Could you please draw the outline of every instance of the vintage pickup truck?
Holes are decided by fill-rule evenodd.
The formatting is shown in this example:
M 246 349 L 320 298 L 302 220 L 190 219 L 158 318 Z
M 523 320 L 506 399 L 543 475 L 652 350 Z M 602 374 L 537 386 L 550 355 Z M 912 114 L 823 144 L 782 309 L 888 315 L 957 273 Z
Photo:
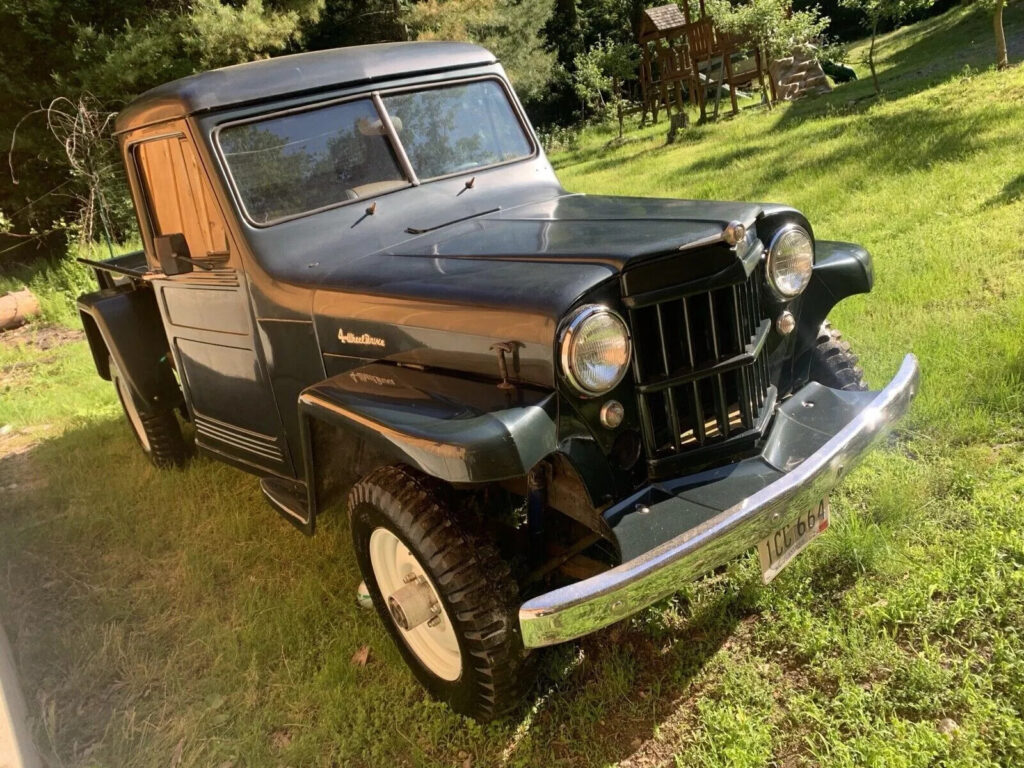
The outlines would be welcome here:
M 183 464 L 193 449 L 257 475 L 270 505 L 309 535 L 321 511 L 344 503 L 364 590 L 414 673 L 429 691 L 461 712 L 486 720 L 509 711 L 532 685 L 537 649 L 580 637 L 637 612 L 708 571 L 756 549 L 766 582 L 829 523 L 829 491 L 907 410 L 918 386 L 918 364 L 911 354 L 883 390 L 867 391 L 856 358 L 826 318 L 838 300 L 872 289 L 872 258 L 857 245 L 816 240 L 807 218 L 785 205 L 572 195 L 561 187 L 499 63 L 489 51 L 465 43 L 400 43 L 300 54 L 203 73 L 151 89 L 120 112 L 117 128 L 145 251 L 92 264 L 101 286 L 77 303 L 100 376 L 113 382 L 141 448 L 161 467 Z

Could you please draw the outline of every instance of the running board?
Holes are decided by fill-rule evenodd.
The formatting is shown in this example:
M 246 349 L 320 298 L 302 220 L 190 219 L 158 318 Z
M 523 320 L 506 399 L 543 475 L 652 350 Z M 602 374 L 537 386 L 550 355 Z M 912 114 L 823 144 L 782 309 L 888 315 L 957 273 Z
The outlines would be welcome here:
M 305 485 L 296 481 L 291 481 L 275 477 L 265 477 L 260 480 L 261 490 L 271 505 L 281 515 L 307 535 L 312 535 L 314 531 L 314 524 L 309 512 Z

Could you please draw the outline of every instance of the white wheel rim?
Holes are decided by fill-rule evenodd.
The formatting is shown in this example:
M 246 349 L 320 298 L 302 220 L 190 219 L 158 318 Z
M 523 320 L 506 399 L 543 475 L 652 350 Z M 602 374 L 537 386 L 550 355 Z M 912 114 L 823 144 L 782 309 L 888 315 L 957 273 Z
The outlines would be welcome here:
M 369 542 L 370 562 L 377 585 L 385 601 L 395 592 L 407 584 L 410 579 L 424 579 L 441 610 L 433 627 L 427 622 L 406 631 L 390 618 L 402 635 L 408 647 L 422 664 L 436 676 L 447 681 L 457 680 L 461 674 L 462 660 L 457 637 L 433 581 L 410 550 L 388 529 L 379 526 L 372 532 Z
M 151 448 L 148 436 L 143 426 L 139 412 L 123 378 L 116 366 L 111 365 L 111 371 L 113 379 L 129 421 L 139 440 L 145 452 L 149 453 Z

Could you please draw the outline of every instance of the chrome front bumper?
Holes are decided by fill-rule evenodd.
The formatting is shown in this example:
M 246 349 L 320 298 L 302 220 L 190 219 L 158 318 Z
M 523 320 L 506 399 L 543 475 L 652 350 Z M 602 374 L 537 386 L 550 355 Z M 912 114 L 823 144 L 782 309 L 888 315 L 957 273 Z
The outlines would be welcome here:
M 854 408 L 852 417 L 834 433 L 815 429 L 818 415 L 798 427 L 807 435 L 818 435 L 820 446 L 807 455 L 795 458 L 777 438 L 788 426 L 778 417 L 759 460 L 776 470 L 776 479 L 698 525 L 607 572 L 530 599 L 520 607 L 518 622 L 525 647 L 540 647 L 572 640 L 627 617 L 679 589 L 681 585 L 748 551 L 777 528 L 786 513 L 807 508 L 828 494 L 906 411 L 918 390 L 919 368 L 915 356 L 907 355 L 896 375 L 882 391 L 867 393 L 841 393 L 813 384 L 790 399 L 799 405 L 802 393 L 816 387 L 816 392 L 833 394 L 821 400 L 842 404 L 837 410 Z M 692 496 L 701 494 L 699 488 L 688 492 Z

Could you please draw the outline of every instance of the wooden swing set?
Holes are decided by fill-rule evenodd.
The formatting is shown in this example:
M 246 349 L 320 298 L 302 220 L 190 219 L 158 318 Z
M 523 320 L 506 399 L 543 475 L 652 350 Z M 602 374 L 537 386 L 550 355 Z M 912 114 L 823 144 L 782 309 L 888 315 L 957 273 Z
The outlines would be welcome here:
M 736 89 L 757 82 L 764 93 L 766 63 L 757 47 L 717 29 L 705 9 L 705 0 L 699 0 L 699 18 L 692 21 L 688 0 L 683 0 L 682 8 L 674 3 L 644 10 L 638 37 L 641 53 L 640 80 L 644 120 L 649 112 L 655 124 L 662 108 L 671 116 L 674 109 L 678 115 L 684 111 L 684 89 L 690 104 L 699 108 L 702 123 L 707 117 L 708 93 L 714 93 L 714 118 L 718 116 L 722 90 L 727 88 L 733 114 L 738 113 Z M 740 54 L 744 51 L 752 51 L 752 56 L 744 61 Z M 769 76 L 771 99 L 775 99 L 774 84 Z

